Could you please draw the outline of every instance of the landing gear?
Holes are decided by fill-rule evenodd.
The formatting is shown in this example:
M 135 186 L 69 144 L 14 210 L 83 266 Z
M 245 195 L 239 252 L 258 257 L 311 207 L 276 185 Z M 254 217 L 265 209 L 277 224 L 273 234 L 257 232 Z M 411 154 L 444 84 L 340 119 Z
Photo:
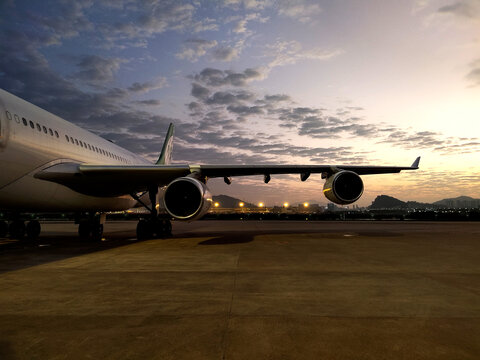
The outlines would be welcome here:
M 2 220 L 1 222 L 0 220 L 0 238 L 6 237 L 6 236 L 8 232 L 8 224 L 7 222 Z
M 80 238 L 86 240 L 99 241 L 102 239 L 103 231 L 103 224 L 105 221 L 105 214 L 101 214 L 100 216 L 95 216 L 95 214 L 91 214 L 88 218 L 84 218 L 77 220 L 79 225 L 78 229 L 78 233 Z
M 152 238 L 156 236 L 162 238 L 171 236 L 172 232 L 172 226 L 170 220 L 165 218 L 159 217 L 157 214 L 157 199 L 158 187 L 153 187 L 148 190 L 151 207 L 150 207 L 143 203 L 139 197 L 135 195 L 131 195 L 148 210 L 150 211 L 150 218 L 146 219 L 142 219 L 138 222 L 136 232 L 138 240 L 143 240 Z
M 155 218 L 143 219 L 138 222 L 136 231 L 138 240 L 143 240 L 152 238 L 156 236 L 160 238 L 170 237 L 172 233 L 172 226 L 170 220 L 156 217 Z
M 3 220 L 0 221 L 0 237 L 5 237 L 8 235 L 11 239 L 24 240 L 26 235 L 27 240 L 33 241 L 39 237 L 41 230 L 41 226 L 38 220 L 33 220 L 29 221 L 26 226 L 24 221 L 18 218 L 14 218 L 9 224 Z
M 39 221 L 35 220 L 32 220 L 27 223 L 26 230 L 27 238 L 30 240 L 35 240 L 38 238 L 41 231 L 41 227 Z
M 10 237 L 16 239 L 21 240 L 24 238 L 26 229 L 25 224 L 22 220 L 15 220 L 10 223 L 9 229 Z

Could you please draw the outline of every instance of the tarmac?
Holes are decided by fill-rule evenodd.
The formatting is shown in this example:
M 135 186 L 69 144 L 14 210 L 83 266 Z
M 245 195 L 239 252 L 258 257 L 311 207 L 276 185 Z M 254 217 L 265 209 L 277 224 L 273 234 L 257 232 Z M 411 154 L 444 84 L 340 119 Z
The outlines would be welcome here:
M 480 222 L 456 222 L 360 221 L 356 222 L 260 221 L 200 221 L 192 223 L 173 223 L 173 238 L 135 241 L 135 222 L 111 222 L 106 224 L 104 241 L 97 243 L 81 242 L 76 236 L 76 227 L 71 223 L 45 223 L 39 243 L 34 246 L 7 240 L 0 241 L 0 359 L 350 359 L 480 359 Z

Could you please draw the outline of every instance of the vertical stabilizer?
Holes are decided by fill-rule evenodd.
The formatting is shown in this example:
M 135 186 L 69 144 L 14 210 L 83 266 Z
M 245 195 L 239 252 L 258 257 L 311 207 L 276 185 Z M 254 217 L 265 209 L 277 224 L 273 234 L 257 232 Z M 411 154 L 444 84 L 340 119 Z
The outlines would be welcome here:
M 156 163 L 156 165 L 167 165 L 171 163 L 173 145 L 174 125 L 173 123 L 170 123 L 165 139 L 161 153 Z

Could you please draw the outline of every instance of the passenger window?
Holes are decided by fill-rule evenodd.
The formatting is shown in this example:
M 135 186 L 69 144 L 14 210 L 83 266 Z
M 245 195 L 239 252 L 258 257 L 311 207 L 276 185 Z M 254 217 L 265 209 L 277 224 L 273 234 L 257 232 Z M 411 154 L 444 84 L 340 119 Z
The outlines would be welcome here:
M 53 136 L 53 132 L 51 128 L 49 128 L 49 132 L 51 136 Z
M 59 138 L 59 134 L 55 129 L 55 135 L 58 139 Z
M 79 143 L 77 139 L 75 139 L 75 144 L 78 145 L 79 145 Z
M 12 117 L 9 111 L 6 111 L 6 116 L 8 120 L 12 120 Z M 18 117 L 17 115 L 16 120 Z
M 79 140 L 80 145 L 83 149 L 83 144 L 81 140 Z
M 22 121 L 25 126 L 29 125 L 28 124 L 26 119 L 24 118 L 22 118 Z M 16 114 L 15 116 L 17 116 Z
M 41 127 L 38 123 L 36 124 L 37 130 L 41 132 Z
M 65 137 L 67 141 L 68 142 L 69 142 L 69 138 L 68 135 L 65 135 Z
M 73 145 L 74 141 L 73 137 L 70 137 L 71 142 Z
M 29 123 L 31 128 L 34 129 L 35 127 L 34 123 L 32 123 L 34 122 L 30 120 Z
M 48 132 L 48 131 L 46 127 L 44 125 L 43 127 L 43 131 L 46 135 Z

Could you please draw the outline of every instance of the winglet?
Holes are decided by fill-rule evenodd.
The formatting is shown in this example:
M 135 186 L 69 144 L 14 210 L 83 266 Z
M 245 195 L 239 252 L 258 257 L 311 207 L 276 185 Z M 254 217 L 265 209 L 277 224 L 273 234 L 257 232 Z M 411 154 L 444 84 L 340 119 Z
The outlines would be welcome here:
M 417 169 L 419 168 L 419 164 L 421 157 L 419 157 L 421 156 L 417 157 L 415 161 L 412 163 L 411 168 L 413 169 Z
M 174 124 L 170 123 L 165 139 L 162 150 L 158 159 L 156 162 L 156 165 L 165 165 L 170 164 L 172 156 L 173 142 L 174 128 Z

